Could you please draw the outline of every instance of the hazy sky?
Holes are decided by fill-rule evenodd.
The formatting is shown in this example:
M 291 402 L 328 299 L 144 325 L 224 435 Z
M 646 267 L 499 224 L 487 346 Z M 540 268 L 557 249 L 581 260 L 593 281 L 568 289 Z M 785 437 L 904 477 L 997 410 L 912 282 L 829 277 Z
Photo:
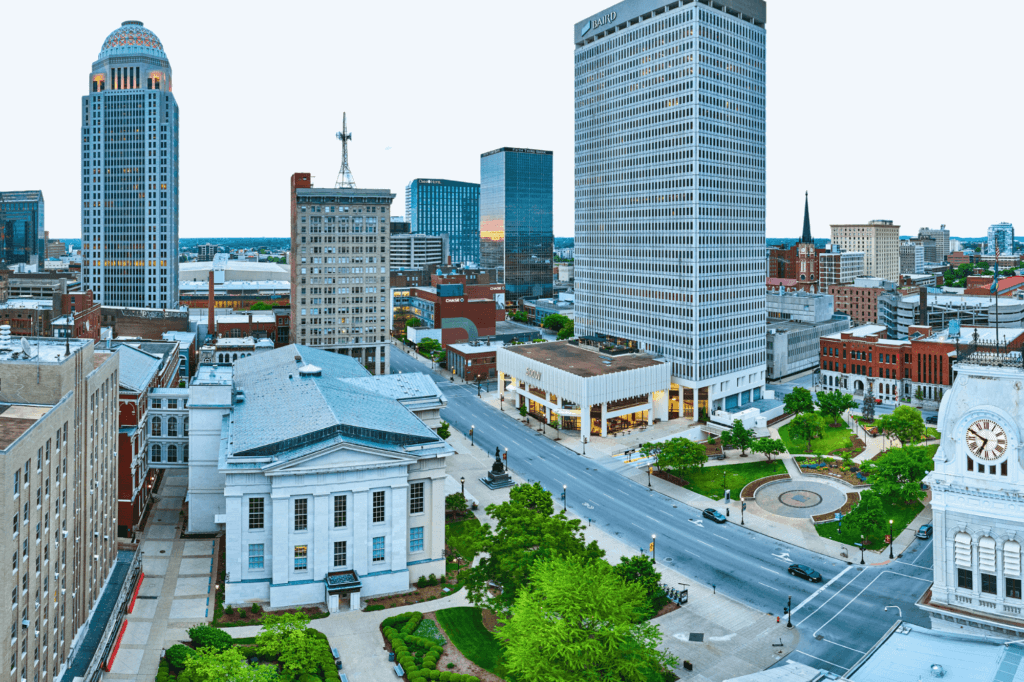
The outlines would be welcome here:
M 573 24 L 611 5 L 603 0 L 506 2 L 394 0 L 387 2 L 336 0 L 329 2 L 10 2 L 4 6 L 0 61 L 9 65 L 0 116 L 0 190 L 42 189 L 46 200 L 46 226 L 55 237 L 80 237 L 80 100 L 104 38 L 126 19 L 139 19 L 161 39 L 173 69 L 174 89 L 181 112 L 181 236 L 288 236 L 288 181 L 292 172 L 312 171 L 315 186 L 334 186 L 342 147 L 334 137 L 346 110 L 353 135 L 349 160 L 358 186 L 395 191 L 395 215 L 404 214 L 404 186 L 416 176 L 479 182 L 479 154 L 504 145 L 554 150 L 555 235 L 573 234 Z M 1007 220 L 1024 230 L 1020 196 L 1022 144 L 1019 28 L 1024 22 L 1024 3 L 1014 0 L 967 3 L 948 0 L 771 0 L 768 4 L 767 236 L 799 236 L 804 190 L 810 190 L 813 234 L 828 237 L 828 224 L 883 218 L 902 224 L 904 234 L 945 223 L 955 236 L 982 236 L 990 223 Z

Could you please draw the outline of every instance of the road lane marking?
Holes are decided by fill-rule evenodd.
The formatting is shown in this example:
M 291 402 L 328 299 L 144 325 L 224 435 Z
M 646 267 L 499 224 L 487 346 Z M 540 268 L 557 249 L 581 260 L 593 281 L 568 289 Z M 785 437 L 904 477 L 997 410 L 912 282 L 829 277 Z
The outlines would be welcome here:
M 781 574 L 776 571 L 771 569 L 764 566 L 757 566 L 763 570 L 770 572 L 777 575 L 781 576 Z
M 847 608 L 852 604 L 859 599 L 862 594 L 867 590 L 882 576 L 888 573 L 904 578 L 908 578 L 918 580 L 923 580 L 922 579 L 893 572 L 893 571 L 886 570 L 882 571 L 871 581 L 855 596 L 841 609 L 815 631 L 813 635 L 818 635 L 819 632 L 826 627 L 842 613 Z M 853 583 L 852 579 L 847 585 L 848 586 Z M 924 580 L 925 582 L 933 582 L 928 580 Z M 815 612 L 818 610 L 816 608 Z M 806 620 L 807 618 L 803 619 Z
M 776 558 L 785 563 L 793 563 L 788 552 L 784 552 L 780 554 L 772 554 L 772 556 Z
M 849 650 L 864 655 L 866 652 L 849 647 L 823 637 L 822 640 L 829 643 Z
M 698 539 L 693 539 L 694 541 L 709 547 L 713 547 L 711 544 L 704 542 Z
M 797 650 L 792 653 L 802 655 L 807 657 L 821 662 L 838 670 L 847 671 L 843 668 L 842 668 L 836 664 L 826 660 L 827 659 L 822 659 L 800 650 Z
M 780 593 L 784 593 L 783 592 L 775 587 L 772 586 L 764 583 L 759 582 L 758 584 L 759 584 Z
M 924 557 L 924 550 L 932 543 L 932 539 L 929 539 L 925 546 L 918 550 L 920 553 L 913 563 L 911 564 L 916 565 L 919 560 Z
M 842 571 L 808 597 L 796 607 L 792 609 L 791 614 L 796 612 L 819 595 L 839 579 L 840 577 L 853 568 L 853 565 L 848 566 Z M 836 594 L 820 606 L 819 609 L 840 593 L 838 591 Z M 807 617 L 809 618 L 814 612 Z M 846 585 L 842 588 L 845 589 Z M 817 612 L 818 608 L 814 611 Z
M 703 520 L 701 519 L 688 519 L 688 521 L 694 524 L 703 528 Z

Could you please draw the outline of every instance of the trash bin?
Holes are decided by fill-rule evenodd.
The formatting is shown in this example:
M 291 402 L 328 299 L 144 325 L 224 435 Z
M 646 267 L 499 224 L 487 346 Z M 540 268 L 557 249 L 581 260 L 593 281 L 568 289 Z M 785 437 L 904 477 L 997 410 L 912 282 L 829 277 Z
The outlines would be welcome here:
M 388 657 L 389 662 L 394 662 L 395 660 L 395 653 L 393 652 L 389 652 Z

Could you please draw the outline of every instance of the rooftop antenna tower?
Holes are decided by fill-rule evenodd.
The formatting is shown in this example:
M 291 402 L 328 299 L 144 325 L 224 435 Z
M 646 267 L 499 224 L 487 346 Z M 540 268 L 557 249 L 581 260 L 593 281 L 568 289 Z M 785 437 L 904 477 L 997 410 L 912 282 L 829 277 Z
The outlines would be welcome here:
M 336 138 L 342 142 L 343 148 L 343 153 L 341 166 L 336 183 L 335 188 L 355 188 L 356 186 L 354 179 L 349 167 L 348 154 L 348 142 L 352 139 L 352 135 L 347 129 L 347 114 L 343 112 L 343 131 L 336 133 Z

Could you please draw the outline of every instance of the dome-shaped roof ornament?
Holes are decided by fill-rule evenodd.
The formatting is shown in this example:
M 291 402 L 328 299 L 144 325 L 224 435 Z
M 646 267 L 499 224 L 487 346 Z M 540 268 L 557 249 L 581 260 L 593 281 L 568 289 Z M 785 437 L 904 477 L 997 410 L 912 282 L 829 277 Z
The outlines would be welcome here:
M 162 44 L 157 36 L 143 25 L 141 21 L 133 20 L 123 21 L 120 27 L 108 35 L 102 46 L 98 59 L 102 59 L 116 55 L 142 54 L 167 59 Z
M 322 375 L 322 369 L 319 367 L 311 364 L 307 364 L 299 368 L 299 376 L 318 377 Z

